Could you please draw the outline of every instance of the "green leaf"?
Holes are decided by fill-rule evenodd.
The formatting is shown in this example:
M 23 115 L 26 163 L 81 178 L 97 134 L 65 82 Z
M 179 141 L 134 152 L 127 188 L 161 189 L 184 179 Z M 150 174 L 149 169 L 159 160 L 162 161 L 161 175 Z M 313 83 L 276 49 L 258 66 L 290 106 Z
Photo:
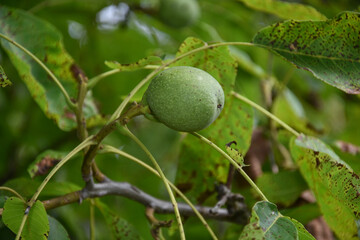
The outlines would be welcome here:
M 262 201 L 256 203 L 253 208 L 250 223 L 246 225 L 239 239 L 264 239 L 268 240 L 277 239 L 277 240 L 282 239 L 314 239 L 304 228 L 300 223 L 295 220 L 285 216 L 282 216 L 278 211 L 276 205 L 270 202 Z
M 321 133 L 320 129 L 315 128 L 309 121 L 305 116 L 305 112 L 301 103 L 294 93 L 287 88 L 286 88 L 277 97 L 274 102 L 272 108 L 272 113 L 295 129 L 305 134 L 314 135 Z
M 105 61 L 105 64 L 109 67 L 113 69 L 118 69 L 122 71 L 132 71 L 145 68 L 148 65 L 162 65 L 163 63 L 161 58 L 156 56 L 150 56 L 145 58 L 144 58 L 134 63 L 126 64 L 122 64 L 115 61 Z
M 106 222 L 110 229 L 115 239 L 120 239 L 135 240 L 142 239 L 131 224 L 130 224 L 125 220 L 120 217 L 105 204 L 98 200 L 96 200 L 95 203 L 96 206 L 100 211 L 104 217 Z
M 31 197 L 35 192 L 41 183 L 40 181 L 35 180 L 22 177 L 24 178 L 18 178 L 12 179 L 5 183 L 4 185 L 11 188 L 15 190 L 20 194 L 25 197 Z M 51 181 L 46 185 L 44 189 L 41 193 L 40 196 L 54 197 L 57 196 L 66 194 L 72 192 L 81 190 L 81 187 L 75 184 L 68 182 L 57 182 Z
M 233 88 L 235 81 L 236 72 L 237 64 L 235 60 L 231 55 L 227 46 L 221 46 L 207 49 L 190 55 L 176 62 L 172 66 L 191 66 L 199 68 L 211 74 L 214 78 L 218 80 L 224 91 L 226 96 Z M 176 56 L 179 56 L 190 51 L 208 44 L 199 39 L 191 37 L 189 37 L 181 44 Z
M 290 218 L 286 216 L 284 217 L 286 218 L 292 221 L 292 222 L 295 226 L 297 228 L 298 234 L 298 239 L 301 240 L 315 240 L 315 239 L 305 228 L 301 223 L 294 219 Z
M 64 48 L 61 34 L 51 25 L 45 21 L 33 16 L 27 12 L 0 6 L 0 32 L 25 47 L 36 56 L 52 71 L 62 84 L 72 99 L 76 99 L 78 94 L 78 73 L 81 71 L 74 61 Z M 48 118 L 55 120 L 60 129 L 67 131 L 74 129 L 76 125 L 75 115 L 68 107 L 64 96 L 58 87 L 43 69 L 31 58 L 18 48 L 2 38 L 1 43 L 19 74 L 27 86 L 32 96 L 37 103 Z M 99 124 L 101 119 L 92 97 L 91 92 L 86 95 L 83 111 L 89 127 Z
M 325 21 L 300 21 L 290 20 L 267 27 L 258 32 L 254 38 L 253 42 L 261 45 L 280 55 L 300 68 L 308 70 L 321 80 L 350 94 L 360 94 L 360 46 L 359 42 L 360 20 L 360 13 L 350 12 L 343 12 L 332 19 Z
M 235 85 L 236 71 L 236 61 L 230 54 L 228 47 L 222 46 L 205 50 L 188 56 L 178 61 L 173 65 L 180 66 L 192 66 L 202 69 L 210 74 L 220 82 L 225 94 L 225 103 L 224 108 L 218 119 L 210 126 L 206 129 L 199 132 L 224 150 L 227 143 L 236 140 L 240 155 L 244 155 L 249 147 L 251 138 L 253 119 L 253 112 L 251 107 L 236 99 L 230 93 Z M 196 198 L 200 202 L 206 199 L 213 191 L 215 182 L 225 182 L 227 176 L 229 163 L 218 153 L 205 143 L 201 142 L 193 136 L 188 135 L 182 143 L 182 147 L 176 180 L 177 186 L 184 191 L 192 191 L 192 197 Z M 177 56 L 207 44 L 202 41 L 191 37 L 185 40 L 181 45 L 178 51 Z
M 301 223 L 305 225 L 306 224 L 312 220 L 317 218 L 321 216 L 322 215 L 318 205 L 315 203 L 308 203 L 310 204 L 306 204 L 292 208 L 284 209 L 280 211 L 283 214 L 292 218 L 296 219 Z
M 31 208 L 28 214 L 28 218 L 26 222 L 22 232 L 21 237 L 27 240 L 34 240 L 47 239 L 49 232 L 49 224 L 47 216 L 46 211 L 43 205 L 40 201 L 36 201 L 34 205 Z M 24 215 L 25 211 L 27 207 L 20 199 L 15 197 L 10 197 L 5 203 L 2 217 L 5 225 L 16 234 L 17 234 Z
M 282 171 L 276 174 L 270 173 L 265 173 L 259 177 L 256 181 L 257 186 L 261 189 L 266 197 L 272 202 L 286 206 L 289 206 L 297 200 L 303 191 L 307 189 L 307 184 L 303 179 L 299 171 Z
M 66 230 L 61 223 L 54 218 L 49 215 L 48 216 L 48 217 L 50 229 L 48 240 L 65 240 L 70 239 L 70 238 Z
M 229 46 L 229 48 L 231 52 L 232 55 L 237 62 L 239 67 L 251 74 L 261 79 L 267 77 L 267 74 L 263 68 L 259 65 L 254 62 L 246 52 L 242 51 L 239 49 L 232 46 Z
M 323 15 L 314 8 L 310 6 L 298 3 L 287 2 L 276 0 L 238 0 L 240 1 L 250 8 L 272 14 L 284 19 L 305 20 L 324 20 L 328 19 Z
M 67 152 L 62 152 L 51 150 L 46 150 L 46 151 L 37 156 L 34 162 L 31 163 L 27 170 L 31 178 L 34 178 L 35 176 L 47 174 L 51 169 L 53 167 L 64 157 L 67 155 Z
M 344 162 L 326 145 L 318 139 L 301 135 L 300 137 L 291 141 L 291 154 L 296 161 L 304 178 L 313 192 L 324 218 L 330 227 L 340 239 L 357 239 L 357 232 L 356 221 L 360 216 L 360 180 L 358 175 L 354 173 L 350 167 Z
M 0 68 L 0 87 L 5 87 L 12 84 L 10 80 L 8 78 L 3 68 L 2 67 L 1 65 Z

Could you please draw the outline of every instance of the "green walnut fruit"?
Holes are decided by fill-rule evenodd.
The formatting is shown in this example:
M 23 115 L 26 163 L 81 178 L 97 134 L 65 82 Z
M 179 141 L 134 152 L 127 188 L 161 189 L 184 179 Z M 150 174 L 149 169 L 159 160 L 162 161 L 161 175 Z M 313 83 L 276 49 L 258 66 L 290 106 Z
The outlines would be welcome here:
M 189 26 L 196 22 L 200 16 L 200 8 L 196 0 L 161 0 L 160 4 L 159 13 L 161 20 L 170 26 L 178 28 Z
M 224 106 L 224 92 L 217 80 L 205 71 L 197 68 L 185 66 L 180 66 L 167 69 L 158 74 L 151 82 L 143 97 L 142 103 L 148 106 L 152 114 L 156 120 L 177 131 L 189 132 L 198 131 L 207 127 L 218 117 Z

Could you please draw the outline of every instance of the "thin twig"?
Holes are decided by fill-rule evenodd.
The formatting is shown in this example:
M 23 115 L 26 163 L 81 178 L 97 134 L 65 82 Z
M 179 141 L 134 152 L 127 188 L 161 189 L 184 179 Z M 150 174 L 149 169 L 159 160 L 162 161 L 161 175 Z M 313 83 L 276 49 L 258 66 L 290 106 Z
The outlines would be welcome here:
M 266 197 L 252 180 L 246 173 L 238 163 L 234 160 L 226 153 L 220 148 L 215 144 L 206 138 L 199 134 L 195 132 L 192 132 L 194 133 L 190 133 L 213 148 L 226 158 L 226 159 L 230 161 L 230 162 L 240 173 L 246 180 L 254 189 L 260 196 L 263 200 L 268 201 L 268 200 Z
M 107 77 L 115 74 L 118 73 L 122 72 L 121 69 L 113 69 L 106 72 L 100 74 L 90 79 L 88 83 L 88 89 L 91 89 L 103 79 Z M 149 69 L 151 70 L 156 69 L 160 66 L 156 65 L 147 65 L 142 68 L 144 69 Z
M 93 174 L 91 170 L 95 170 L 94 174 L 98 181 L 102 181 L 106 178 L 98 169 L 95 164 L 94 159 L 96 155 L 101 143 L 103 139 L 115 129 L 119 123 L 123 125 L 130 121 L 134 117 L 143 113 L 143 109 L 144 107 L 140 104 L 134 104 L 124 113 L 118 118 L 108 123 L 95 135 L 93 139 L 96 144 L 90 147 L 86 154 L 85 154 L 82 166 L 82 177 L 87 184 L 92 178 L 92 174 Z
M 21 199 L 22 202 L 26 203 L 25 199 L 17 192 L 15 190 L 8 187 L 2 186 L 0 186 L 0 190 L 8 191 L 12 193 L 17 196 L 17 197 Z
M 180 214 L 176 200 L 174 195 L 171 189 L 167 179 L 157 162 L 151 153 L 143 143 L 126 127 L 128 126 L 124 126 L 124 129 L 130 138 L 137 143 L 137 144 L 145 153 L 152 162 L 160 176 L 166 188 L 172 202 L 175 214 L 179 229 L 180 234 L 180 238 L 181 240 L 185 240 L 186 239 L 184 230 Z
M 145 206 L 150 206 L 154 209 L 155 213 L 162 214 L 174 214 L 174 209 L 171 202 L 156 198 L 148 194 L 127 182 L 117 182 L 107 179 L 106 181 L 87 186 L 82 190 L 69 193 L 65 195 L 43 201 L 43 204 L 46 210 L 52 209 L 77 202 L 78 203 L 90 198 L 96 198 L 111 195 L 115 195 L 127 198 L 137 202 Z M 202 206 L 195 206 L 191 204 L 188 204 L 189 200 L 183 196 L 179 196 L 184 199 L 187 203 L 178 203 L 179 210 L 183 216 L 187 217 L 191 216 L 200 215 L 203 223 L 206 223 L 204 218 L 212 219 L 231 222 L 238 224 L 247 224 L 249 212 L 245 204 L 236 212 L 232 212 L 227 209 L 222 208 L 217 210 L 216 212 L 211 211 L 214 207 Z M 211 236 L 215 240 L 217 239 L 215 235 L 210 229 Z M 182 193 L 173 185 L 172 184 L 173 189 L 177 191 L 177 193 Z M 148 167 L 156 172 L 153 173 L 158 174 L 155 170 L 148 166 Z M 210 227 L 206 224 L 207 228 Z
M 112 146 L 107 145 L 103 145 L 103 152 L 108 152 L 118 154 L 133 161 L 142 166 L 160 178 L 160 176 L 158 172 L 147 164 L 142 161 L 139 159 L 131 155 Z M 214 240 L 218 239 L 204 218 L 196 208 L 191 202 L 174 184 L 169 181 L 168 182 L 173 190 L 191 207 L 195 214 L 203 224 L 210 234 Z
M 254 102 L 243 96 L 235 92 L 232 92 L 232 95 L 250 105 L 258 110 L 273 120 L 277 122 L 287 130 L 293 134 L 297 137 L 300 136 L 300 133 L 299 133 L 284 122 L 268 111 Z
M 87 78 L 80 73 L 77 77 L 78 77 L 79 85 L 79 89 L 77 101 L 77 107 L 76 114 L 77 126 L 78 136 L 80 140 L 81 141 L 82 141 L 88 137 L 88 134 L 86 124 L 86 120 L 84 116 L 83 109 L 84 101 L 86 97 L 87 91 Z
M 85 148 L 93 144 L 92 137 L 93 136 L 90 136 L 76 147 L 55 166 L 40 185 L 37 189 L 35 193 L 30 200 L 28 204 L 29 209 L 29 211 L 36 201 L 38 197 L 46 185 L 49 181 L 62 166 L 75 155 L 79 152 L 83 150 Z M 21 233 L 23 229 L 23 227 L 22 227 L 18 229 L 17 238 L 21 236 Z M 27 217 L 27 214 L 25 214 L 22 221 L 26 221 Z
M 287 130 L 293 134 L 297 137 L 300 136 L 300 133 L 299 133 L 294 129 L 285 123 L 280 119 L 273 114 L 268 111 L 259 105 L 255 103 L 247 98 L 235 92 L 231 92 L 232 95 L 242 101 L 245 102 L 251 106 L 255 108 L 270 118 L 278 123 L 282 126 Z
M 80 191 L 80 197 L 82 201 L 89 198 L 94 198 L 112 195 L 122 196 L 137 202 L 147 207 L 149 206 L 154 209 L 155 213 L 162 214 L 174 214 L 174 209 L 173 205 L 170 201 L 166 201 L 157 198 L 145 192 L 131 184 L 127 182 L 118 182 L 110 180 L 100 183 L 96 183 L 92 185 L 89 185 Z M 244 216 L 240 216 L 235 215 L 224 208 L 218 209 L 218 211 L 214 213 L 210 212 L 213 207 L 203 206 L 195 206 L 198 212 L 207 218 L 212 219 L 223 221 L 227 221 L 239 224 L 245 224 L 249 218 L 243 217 L 249 213 L 244 207 Z M 183 216 L 193 216 L 196 214 L 193 210 L 187 203 L 178 203 L 178 208 Z
M 16 236 L 15 240 L 19 240 L 21 237 L 22 230 L 24 227 L 29 214 L 27 213 L 25 213 L 23 218 L 22 219 L 19 229 L 19 230 Z M 28 208 L 27 209 L 28 211 Z

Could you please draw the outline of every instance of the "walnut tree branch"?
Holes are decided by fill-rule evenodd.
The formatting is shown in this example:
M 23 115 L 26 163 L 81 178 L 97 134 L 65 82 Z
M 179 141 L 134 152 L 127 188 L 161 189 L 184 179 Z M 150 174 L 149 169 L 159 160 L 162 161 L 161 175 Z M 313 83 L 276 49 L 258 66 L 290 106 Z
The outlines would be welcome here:
M 116 129 L 117 125 L 125 125 L 131 119 L 136 116 L 143 114 L 143 106 L 140 104 L 134 103 L 128 110 L 117 119 L 103 126 L 101 130 L 92 138 L 96 143 L 95 145 L 91 146 L 84 156 L 82 167 L 82 175 L 84 182 L 88 183 L 92 180 L 93 172 L 95 172 L 96 181 L 101 182 L 106 180 L 106 177 L 99 171 L 94 162 L 94 159 L 100 147 L 102 140 L 112 132 Z
M 104 182 L 92 184 L 88 184 L 85 188 L 80 191 L 70 193 L 63 196 L 43 201 L 44 206 L 47 210 L 61 206 L 81 201 L 88 198 L 93 198 L 112 195 L 122 196 L 135 201 L 147 207 L 154 209 L 154 212 L 160 214 L 170 214 L 175 213 L 171 202 L 162 200 L 148 194 L 127 182 L 117 182 L 109 180 L 105 180 Z M 199 206 L 195 206 L 198 211 L 202 214 L 204 218 L 233 222 L 239 224 L 246 224 L 249 216 L 249 211 L 243 202 L 239 201 L 237 205 L 238 207 L 235 211 L 222 208 L 217 209 L 214 211 L 213 207 Z M 194 216 L 195 214 L 189 205 L 182 203 L 178 203 L 179 210 L 182 216 Z

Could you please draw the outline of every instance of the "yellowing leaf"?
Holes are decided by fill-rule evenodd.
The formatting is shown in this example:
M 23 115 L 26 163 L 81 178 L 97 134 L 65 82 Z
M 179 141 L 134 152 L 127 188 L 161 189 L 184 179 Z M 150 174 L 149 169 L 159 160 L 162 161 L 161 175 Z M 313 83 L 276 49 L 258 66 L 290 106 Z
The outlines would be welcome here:
M 299 3 L 288 2 L 277 0 L 239 0 L 249 7 L 256 10 L 265 12 L 273 14 L 279 17 L 284 19 L 305 20 L 326 20 L 326 17 L 314 8 L 310 6 Z
M 356 221 L 360 216 L 360 177 L 328 147 L 318 139 L 302 135 L 291 142 L 291 154 L 296 161 L 304 178 L 307 182 L 315 197 L 323 215 L 327 223 L 340 239 L 358 239 Z

